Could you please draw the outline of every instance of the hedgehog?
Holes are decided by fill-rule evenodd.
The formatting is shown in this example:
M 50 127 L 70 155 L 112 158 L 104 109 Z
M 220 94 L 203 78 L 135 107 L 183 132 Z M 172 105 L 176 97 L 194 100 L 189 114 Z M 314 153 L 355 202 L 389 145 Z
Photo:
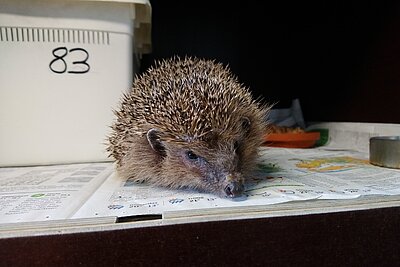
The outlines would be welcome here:
M 255 99 L 248 88 L 242 84 L 228 66 L 214 60 L 187 56 L 183 58 L 176 56 L 157 61 L 143 73 L 136 75 L 131 90 L 123 94 L 118 109 L 114 109 L 116 119 L 111 126 L 111 133 L 107 136 L 109 156 L 114 158 L 117 174 L 123 179 L 146 183 L 167 188 L 181 189 L 185 188 L 218 195 L 222 197 L 235 198 L 243 194 L 246 179 L 255 170 L 259 147 L 268 128 L 266 117 L 272 105 L 262 103 L 261 98 Z

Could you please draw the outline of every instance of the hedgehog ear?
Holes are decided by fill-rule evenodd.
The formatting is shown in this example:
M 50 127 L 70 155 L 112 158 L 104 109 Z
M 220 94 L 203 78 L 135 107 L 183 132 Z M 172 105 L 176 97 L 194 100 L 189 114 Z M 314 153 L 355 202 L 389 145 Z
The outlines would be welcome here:
M 155 129 L 151 129 L 146 133 L 147 139 L 152 149 L 156 152 L 161 156 L 163 157 L 166 156 L 165 149 L 165 147 L 161 140 L 160 141 L 159 131 Z
M 247 117 L 243 117 L 241 120 L 241 126 L 244 131 L 246 134 L 250 131 L 250 127 L 251 123 L 249 118 Z

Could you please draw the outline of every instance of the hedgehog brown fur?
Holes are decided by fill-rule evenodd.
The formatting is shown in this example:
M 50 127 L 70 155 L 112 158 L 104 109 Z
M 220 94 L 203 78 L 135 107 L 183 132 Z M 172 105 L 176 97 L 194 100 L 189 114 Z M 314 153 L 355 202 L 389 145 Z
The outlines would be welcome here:
M 267 128 L 266 116 L 270 106 L 254 99 L 248 89 L 239 83 L 228 67 L 214 61 L 190 57 L 181 58 L 175 57 L 158 62 L 141 75 L 136 77 L 131 91 L 123 96 L 119 110 L 115 111 L 116 120 L 112 127 L 113 131 L 109 137 L 109 145 L 107 149 L 116 161 L 117 171 L 122 178 L 148 182 L 156 185 L 173 188 L 189 188 L 234 197 L 242 193 L 245 179 L 254 168 L 258 149 L 262 142 Z

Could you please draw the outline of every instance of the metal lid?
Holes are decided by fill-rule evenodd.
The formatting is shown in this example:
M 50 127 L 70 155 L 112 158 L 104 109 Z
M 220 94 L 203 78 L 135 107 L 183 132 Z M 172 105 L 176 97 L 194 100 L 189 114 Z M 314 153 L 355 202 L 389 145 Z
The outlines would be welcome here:
M 370 163 L 375 165 L 384 167 L 400 169 L 400 136 L 378 136 L 370 138 L 370 153 L 369 160 L 370 158 Z

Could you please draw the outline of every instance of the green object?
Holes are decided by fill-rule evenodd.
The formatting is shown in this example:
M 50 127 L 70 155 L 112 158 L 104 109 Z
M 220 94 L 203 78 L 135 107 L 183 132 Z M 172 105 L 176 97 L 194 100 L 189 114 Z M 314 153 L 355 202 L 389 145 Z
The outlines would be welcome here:
M 282 170 L 277 164 L 269 163 L 261 163 L 257 165 L 258 169 L 263 172 L 270 173 L 282 171 Z
M 313 129 L 308 132 L 318 132 L 320 133 L 320 137 L 318 141 L 316 142 L 315 147 L 322 146 L 326 144 L 328 142 L 329 138 L 329 131 L 330 130 L 321 128 L 322 129 Z

